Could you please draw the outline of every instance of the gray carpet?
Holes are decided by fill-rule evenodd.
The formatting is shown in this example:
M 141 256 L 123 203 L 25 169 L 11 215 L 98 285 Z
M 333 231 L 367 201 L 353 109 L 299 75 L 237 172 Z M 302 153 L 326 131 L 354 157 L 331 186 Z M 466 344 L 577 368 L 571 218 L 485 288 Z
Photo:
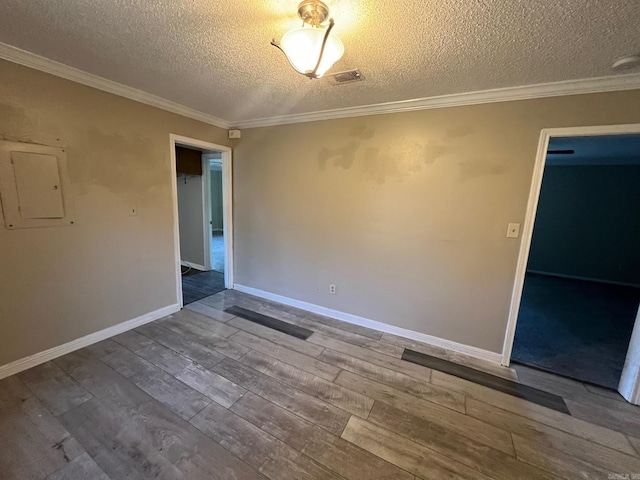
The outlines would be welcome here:
M 224 248 L 224 237 L 222 232 L 215 232 L 212 234 L 211 247 L 211 255 L 212 269 L 219 272 L 224 272 L 224 257 L 225 253 Z
M 636 288 L 533 274 L 527 273 L 516 331 L 512 360 L 521 363 L 568 377 L 609 388 L 617 389 L 640 300 L 640 289 Z

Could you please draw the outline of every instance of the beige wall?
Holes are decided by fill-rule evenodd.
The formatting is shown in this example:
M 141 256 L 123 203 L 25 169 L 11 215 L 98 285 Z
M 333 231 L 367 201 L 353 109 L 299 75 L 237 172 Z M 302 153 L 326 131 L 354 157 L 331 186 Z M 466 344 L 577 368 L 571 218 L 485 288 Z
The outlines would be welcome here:
M 443 109 L 247 130 L 234 150 L 234 193 L 237 283 L 497 352 L 501 351 L 519 241 L 504 238 L 507 222 L 522 222 L 540 128 L 640 122 L 640 91 Z M 8 230 L 0 226 L 0 365 L 50 348 L 174 303 L 176 287 L 174 273 L 169 132 L 228 146 L 226 131 L 0 60 L 0 139 L 66 147 L 77 221 L 73 227 Z M 328 294 L 328 283 L 338 284 L 338 295 Z M 135 204 L 139 216 L 130 218 L 127 210 Z
M 76 224 L 70 227 L 28 229 L 9 231 L 0 224 L 0 365 L 41 351 L 175 303 L 176 293 L 174 262 L 171 189 L 174 175 L 170 168 L 169 134 L 173 133 L 224 145 L 229 144 L 224 130 L 0 60 L 0 139 L 66 147 L 76 213 Z M 138 209 L 138 217 L 129 217 L 127 209 L 134 204 Z
M 179 174 L 177 181 L 177 193 L 179 216 L 180 252 L 181 260 L 187 262 L 201 266 L 204 270 L 205 264 L 205 230 L 210 230 L 205 226 L 204 213 L 203 184 L 204 180 L 204 176 Z
M 640 123 L 640 91 L 633 91 L 440 109 L 246 130 L 234 153 L 234 191 L 236 283 L 263 290 L 495 352 L 502 351 L 520 240 L 505 238 L 508 222 L 523 223 L 540 130 L 549 127 Z M 329 283 L 337 284 L 338 295 L 328 294 Z

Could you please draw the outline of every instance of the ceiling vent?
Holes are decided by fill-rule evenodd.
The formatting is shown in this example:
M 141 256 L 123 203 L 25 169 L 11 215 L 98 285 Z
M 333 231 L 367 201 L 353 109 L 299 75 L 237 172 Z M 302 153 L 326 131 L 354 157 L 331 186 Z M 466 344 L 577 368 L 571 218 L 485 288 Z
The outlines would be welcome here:
M 339 72 L 334 74 L 330 74 L 325 76 L 329 82 L 334 85 L 339 85 L 346 84 L 363 81 L 365 78 L 358 69 L 349 71 Z

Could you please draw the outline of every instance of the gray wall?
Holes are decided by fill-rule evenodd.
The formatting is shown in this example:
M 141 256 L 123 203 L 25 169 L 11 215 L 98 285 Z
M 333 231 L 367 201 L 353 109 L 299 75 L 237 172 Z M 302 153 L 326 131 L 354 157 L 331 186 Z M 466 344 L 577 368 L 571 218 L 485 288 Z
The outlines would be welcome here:
M 179 174 L 177 181 L 178 207 L 179 213 L 180 248 L 181 260 L 204 267 L 205 261 L 205 248 L 204 244 L 205 224 L 203 206 L 203 176 Z
M 234 152 L 234 194 L 236 283 L 494 352 L 502 351 L 514 281 L 520 239 L 505 238 L 508 222 L 523 223 L 540 132 L 544 128 L 589 125 L 640 123 L 640 91 L 571 96 L 440 109 L 259 128 L 245 130 Z M 328 284 L 337 284 L 337 295 L 329 295 Z
M 545 169 L 528 265 L 529 270 L 589 279 L 640 285 L 640 165 L 614 166 L 552 166 Z

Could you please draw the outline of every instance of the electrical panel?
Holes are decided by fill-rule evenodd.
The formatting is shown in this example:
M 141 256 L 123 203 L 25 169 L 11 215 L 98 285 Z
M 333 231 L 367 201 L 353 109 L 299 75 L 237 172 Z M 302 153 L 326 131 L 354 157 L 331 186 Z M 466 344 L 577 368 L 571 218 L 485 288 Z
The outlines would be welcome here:
M 0 146 L 0 193 L 5 227 L 9 229 L 70 225 L 74 224 L 74 219 L 67 168 L 65 149 L 25 143 L 1 141 Z

